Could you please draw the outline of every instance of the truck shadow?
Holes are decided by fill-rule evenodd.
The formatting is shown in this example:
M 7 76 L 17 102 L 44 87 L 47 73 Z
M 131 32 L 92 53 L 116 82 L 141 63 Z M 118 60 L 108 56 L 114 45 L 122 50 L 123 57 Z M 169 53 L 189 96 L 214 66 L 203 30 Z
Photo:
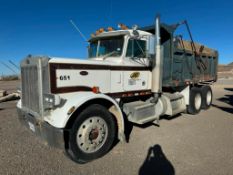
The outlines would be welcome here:
M 232 91 L 233 93 L 233 88 L 224 88 L 225 90 Z
M 157 144 L 152 147 L 149 148 L 146 158 L 142 166 L 140 167 L 138 175 L 175 175 L 175 170 L 173 166 L 169 160 L 166 157 L 162 150 L 161 146 Z
M 233 99 L 233 94 L 229 94 L 231 95 L 226 95 L 223 97 L 217 99 L 217 100 L 225 103 L 231 106 L 232 106 L 232 107 L 225 107 L 214 104 L 211 105 L 222 110 L 229 113 L 233 114 Z M 225 90 L 233 92 L 233 88 L 224 88 Z
M 172 116 L 165 115 L 160 117 L 160 120 L 164 120 L 162 119 L 168 120 L 172 120 L 177 118 L 183 115 L 181 113 L 177 113 L 179 114 L 176 114 Z

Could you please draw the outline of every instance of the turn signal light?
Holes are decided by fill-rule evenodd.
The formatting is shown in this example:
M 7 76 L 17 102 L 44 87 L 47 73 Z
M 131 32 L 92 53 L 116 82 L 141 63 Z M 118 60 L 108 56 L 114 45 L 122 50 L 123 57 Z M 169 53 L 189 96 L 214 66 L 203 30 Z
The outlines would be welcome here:
M 95 86 L 92 88 L 92 92 L 95 93 L 100 93 L 99 87 Z
M 69 115 L 72 114 L 75 110 L 75 106 L 73 106 L 68 110 L 67 114 Z

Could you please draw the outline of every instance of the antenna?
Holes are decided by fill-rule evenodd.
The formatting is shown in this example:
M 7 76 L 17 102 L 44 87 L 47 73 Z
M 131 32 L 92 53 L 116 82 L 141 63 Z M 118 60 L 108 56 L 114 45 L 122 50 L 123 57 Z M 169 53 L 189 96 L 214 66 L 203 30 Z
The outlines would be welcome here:
M 21 69 L 14 63 L 10 60 L 8 60 L 9 62 L 10 63 L 16 68 L 19 70 Z
M 1 60 L 1 63 L 9 69 L 16 74 L 19 74 L 13 70 L 15 69 L 13 69 L 3 62 Z
M 75 23 L 71 20 L 70 21 L 70 22 L 73 26 L 80 34 L 82 38 L 83 38 L 85 42 L 87 42 L 87 38 L 85 36 L 79 29 Z
M 113 4 L 112 0 L 110 0 L 110 4 L 108 5 L 110 5 L 109 10 L 109 22 L 111 20 L 112 16 Z

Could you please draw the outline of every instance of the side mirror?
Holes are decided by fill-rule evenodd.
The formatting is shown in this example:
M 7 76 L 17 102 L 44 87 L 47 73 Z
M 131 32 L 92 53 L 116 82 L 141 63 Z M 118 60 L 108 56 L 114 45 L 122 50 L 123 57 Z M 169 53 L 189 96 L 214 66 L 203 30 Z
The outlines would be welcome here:
M 155 55 L 155 37 L 153 36 L 149 36 L 148 41 L 148 49 L 147 47 L 148 51 L 148 54 L 151 55 Z

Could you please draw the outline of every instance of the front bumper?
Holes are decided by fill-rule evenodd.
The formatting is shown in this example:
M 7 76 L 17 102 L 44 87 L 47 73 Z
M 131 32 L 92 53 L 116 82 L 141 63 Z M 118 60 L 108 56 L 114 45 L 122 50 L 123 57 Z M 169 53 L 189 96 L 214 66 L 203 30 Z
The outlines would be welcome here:
M 39 136 L 41 138 L 49 145 L 53 147 L 64 149 L 65 148 L 64 137 L 64 130 L 59 128 L 56 128 L 47 123 L 48 122 L 38 120 L 38 119 L 30 114 L 27 113 L 18 108 L 17 107 L 18 116 L 19 120 L 21 123 L 22 124 L 35 133 L 35 135 Z

